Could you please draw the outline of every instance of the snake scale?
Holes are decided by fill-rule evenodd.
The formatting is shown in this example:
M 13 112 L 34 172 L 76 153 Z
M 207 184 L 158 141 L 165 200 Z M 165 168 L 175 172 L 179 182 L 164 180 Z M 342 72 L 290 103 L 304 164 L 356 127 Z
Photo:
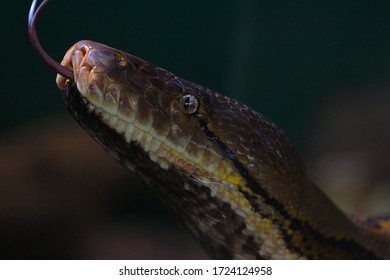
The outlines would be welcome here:
M 60 65 L 50 58 L 42 48 L 36 35 L 36 17 L 47 2 L 43 2 L 36 11 L 34 0 L 29 17 L 29 32 L 32 43 L 37 52 L 57 73 L 57 85 L 61 90 L 67 109 L 80 125 L 117 161 L 143 178 L 173 212 L 179 221 L 205 249 L 213 258 L 224 259 L 390 259 L 390 217 L 364 218 L 350 218 L 339 210 L 308 178 L 303 160 L 284 132 L 271 121 L 244 104 L 199 85 L 181 78 L 142 59 L 99 43 L 81 40 L 69 49 Z

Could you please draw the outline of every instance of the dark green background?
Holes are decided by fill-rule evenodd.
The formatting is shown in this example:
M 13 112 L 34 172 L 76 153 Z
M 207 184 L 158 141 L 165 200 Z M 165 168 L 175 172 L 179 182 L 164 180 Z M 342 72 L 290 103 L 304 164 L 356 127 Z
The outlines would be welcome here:
M 79 1 L 51 0 L 41 15 L 37 29 L 43 46 L 59 62 L 68 48 L 78 40 L 89 39 L 126 51 L 167 69 L 180 76 L 235 98 L 249 105 L 273 120 L 284 129 L 306 158 L 318 123 L 324 111 L 335 105 L 338 110 L 335 122 L 340 115 L 339 99 L 349 113 L 353 112 L 356 116 L 375 111 L 377 103 L 365 111 L 365 101 L 374 97 L 374 91 L 363 90 L 364 99 L 360 97 L 355 104 L 355 91 L 379 87 L 387 98 L 390 85 L 390 1 L 242 1 L 236 0 L 202 1 L 145 0 L 139 1 Z M 48 205 L 48 209 L 42 208 L 45 213 L 53 213 L 49 220 L 44 222 L 12 220 L 13 215 L 0 213 L 0 258 L 81 258 L 86 256 L 69 252 L 68 247 L 75 246 L 71 235 L 97 221 L 98 225 L 111 221 L 122 214 L 121 224 L 127 225 L 133 220 L 129 213 L 137 215 L 138 204 L 128 205 L 134 202 L 126 199 L 130 196 L 144 206 L 143 212 L 150 210 L 150 215 L 158 220 L 163 208 L 155 198 L 144 203 L 128 186 L 128 181 L 122 182 L 126 187 L 111 197 L 109 193 L 100 190 L 100 197 L 108 197 L 111 213 L 104 209 L 88 217 L 88 211 L 94 211 L 87 202 L 96 200 L 96 194 L 90 194 L 91 189 L 84 189 L 82 184 L 68 187 L 66 179 L 60 182 L 49 171 L 54 159 L 49 155 L 47 160 L 43 156 L 42 180 L 44 188 L 31 199 Z M 68 116 L 55 83 L 55 73 L 40 61 L 31 48 L 27 32 L 27 16 L 30 4 L 29 0 L 3 2 L 1 13 L 1 98 L 0 139 L 11 142 L 15 131 L 24 132 L 24 127 L 48 119 L 57 120 L 57 116 Z M 17 190 L 9 197 L 3 197 L 3 201 L 11 201 L 10 212 L 21 208 L 21 213 L 34 208 L 23 207 L 24 198 L 35 191 L 26 181 L 24 188 L 19 194 L 16 186 L 4 186 L 0 191 Z M 85 205 L 86 214 L 76 209 L 63 221 L 51 207 L 67 196 L 69 204 L 57 208 L 67 213 L 78 203 Z M 353 127 L 361 131 L 360 143 L 370 134 L 371 123 L 367 122 Z M 346 147 L 357 140 L 344 137 L 349 134 L 347 117 L 343 141 Z M 90 253 L 89 258 L 121 258 L 117 254 L 111 255 Z M 378 134 L 371 133 L 376 140 L 383 131 L 389 131 L 388 122 L 383 122 Z M 376 146 L 379 155 L 386 155 L 381 147 L 389 148 L 385 139 L 383 146 Z M 23 177 L 28 171 L 29 166 L 15 173 Z M 337 144 L 340 129 L 330 136 Z M 54 248 L 41 251 L 48 243 L 49 237 Z M 387 108 L 380 108 L 384 113 L 381 119 L 388 119 Z M 160 258 L 152 247 L 151 258 Z M 0 166 L 0 189 L 2 179 L 4 166 Z M 93 179 L 93 173 L 85 176 L 85 180 Z M 359 110 L 350 110 L 356 104 L 360 104 Z M 25 156 L 22 151 L 15 160 L 19 160 Z M 384 167 L 381 172 L 387 177 L 389 173 Z M 40 156 L 40 148 L 37 144 L 36 155 Z M 52 194 L 62 189 L 57 198 Z M 382 166 L 390 166 L 384 159 Z M 117 245 L 132 243 L 119 241 Z M 147 217 L 143 222 L 152 224 Z M 174 235 L 170 242 L 176 244 Z M 378 162 L 374 155 L 372 162 Z M 51 176 L 54 183 L 46 178 Z M 78 216 L 83 217 L 75 223 Z
M 150 61 L 183 77 L 235 98 L 250 105 L 272 119 L 288 133 L 298 145 L 302 146 L 306 143 L 304 132 L 312 126 L 311 121 L 322 102 L 326 102 L 332 88 L 343 86 L 355 86 L 360 83 L 383 82 L 390 78 L 390 1 L 226 1 L 173 1 L 169 0 L 121 1 L 56 1 L 52 0 L 43 12 L 39 22 L 38 29 L 42 43 L 49 53 L 58 61 L 74 42 L 83 39 L 91 39 L 126 51 Z M 5 133 L 14 126 L 36 119 L 65 113 L 55 83 L 55 74 L 38 60 L 30 47 L 27 35 L 27 16 L 30 0 L 9 2 L 2 7 L 1 81 L 1 132 Z

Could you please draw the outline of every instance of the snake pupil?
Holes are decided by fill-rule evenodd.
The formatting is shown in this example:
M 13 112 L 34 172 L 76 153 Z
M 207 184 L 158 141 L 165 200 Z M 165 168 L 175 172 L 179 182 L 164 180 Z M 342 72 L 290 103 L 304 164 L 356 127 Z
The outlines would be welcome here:
M 191 94 L 187 94 L 181 97 L 181 107 L 183 112 L 187 114 L 192 114 L 196 112 L 199 106 L 199 102 L 196 96 L 195 96 Z

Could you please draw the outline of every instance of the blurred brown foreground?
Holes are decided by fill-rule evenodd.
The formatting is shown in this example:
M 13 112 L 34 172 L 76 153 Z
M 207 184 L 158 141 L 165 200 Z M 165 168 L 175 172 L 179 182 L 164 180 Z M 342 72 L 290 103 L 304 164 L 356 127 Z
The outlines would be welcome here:
M 0 144 L 0 259 L 204 259 L 208 257 L 190 235 L 179 227 L 165 207 L 147 186 L 117 163 L 72 120 L 63 118 L 39 123 L 25 127 L 21 127 L 1 137 Z

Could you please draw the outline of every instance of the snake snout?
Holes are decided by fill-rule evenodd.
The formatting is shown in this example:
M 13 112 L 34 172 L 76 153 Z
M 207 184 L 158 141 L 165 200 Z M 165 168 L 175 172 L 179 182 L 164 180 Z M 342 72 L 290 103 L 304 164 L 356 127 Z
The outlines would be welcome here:
M 77 43 L 70 48 L 65 55 L 61 63 L 65 67 L 73 71 L 74 75 L 74 79 L 81 94 L 85 95 L 88 89 L 91 85 L 91 79 L 95 80 L 94 75 L 103 76 L 103 74 L 114 70 L 122 65 L 124 61 L 117 51 L 102 44 L 91 41 L 84 40 Z M 57 86 L 62 89 L 67 79 L 61 75 L 57 75 Z M 102 81 L 100 77 L 99 85 L 102 85 Z
M 80 41 L 70 48 L 65 55 L 61 63 L 65 67 L 73 71 L 74 77 L 74 81 L 80 94 L 84 97 L 86 101 L 96 107 L 104 109 L 112 114 L 116 114 L 118 110 L 118 104 L 121 91 L 121 84 L 110 76 L 110 73 L 116 73 L 121 70 L 127 64 L 123 55 L 119 52 L 102 44 L 90 41 Z M 57 75 L 57 85 L 60 89 L 64 88 L 67 79 L 61 75 Z
M 80 41 L 72 46 L 66 53 L 61 63 L 64 67 L 73 71 L 75 81 L 77 82 L 79 79 L 80 69 L 80 65 L 82 62 L 84 58 L 89 51 L 88 44 L 89 46 L 88 41 Z M 59 74 L 58 73 L 56 80 L 57 86 L 62 90 L 64 86 L 67 79 Z

